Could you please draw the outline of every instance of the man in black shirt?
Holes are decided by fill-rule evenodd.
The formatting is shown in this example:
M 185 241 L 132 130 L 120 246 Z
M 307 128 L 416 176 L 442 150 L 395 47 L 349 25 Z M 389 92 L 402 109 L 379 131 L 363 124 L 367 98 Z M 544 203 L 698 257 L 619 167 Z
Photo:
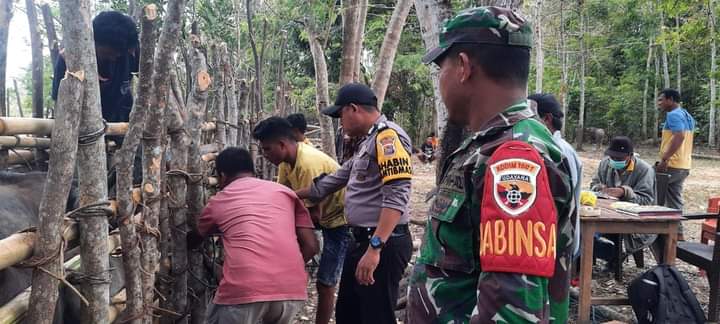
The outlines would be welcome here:
M 97 15 L 93 20 L 93 30 L 97 60 L 100 88 L 102 115 L 107 122 L 128 122 L 133 102 L 131 87 L 132 73 L 138 72 L 138 47 L 139 43 L 136 25 L 130 17 L 116 11 L 105 11 Z M 53 100 L 57 100 L 59 84 L 66 74 L 66 64 L 62 52 L 56 62 L 51 93 Z
M 98 70 L 102 115 L 104 120 L 108 122 L 128 122 L 133 103 L 132 88 L 131 84 L 132 74 L 138 72 L 139 56 L 139 43 L 138 34 L 135 22 L 128 16 L 116 11 L 103 11 L 93 19 L 93 31 Z M 67 69 L 65 60 L 61 52 L 56 62 L 51 93 L 53 100 L 57 100 L 60 82 L 64 77 Z M 107 154 L 108 168 L 108 192 L 110 198 L 115 196 L 116 173 L 112 150 Z M 142 182 L 142 163 L 140 146 L 134 160 L 133 183 L 137 185 Z M 106 140 L 122 145 L 124 136 L 105 136 Z

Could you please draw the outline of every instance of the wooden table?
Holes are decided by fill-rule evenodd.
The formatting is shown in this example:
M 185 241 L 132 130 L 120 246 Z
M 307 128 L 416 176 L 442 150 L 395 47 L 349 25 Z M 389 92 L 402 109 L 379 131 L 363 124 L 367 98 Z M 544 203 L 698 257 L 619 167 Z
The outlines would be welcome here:
M 602 199 L 598 199 L 597 205 L 601 210 L 600 216 L 581 217 L 581 251 L 579 312 L 578 323 L 589 323 L 591 305 L 629 305 L 628 297 L 592 297 L 591 289 L 594 237 L 594 233 L 613 234 L 659 234 L 659 237 L 664 237 L 664 253 L 662 262 L 666 264 L 674 264 L 676 255 L 677 234 L 679 223 L 683 218 L 680 211 L 675 215 L 667 216 L 634 216 L 613 210 L 610 206 L 614 201 Z

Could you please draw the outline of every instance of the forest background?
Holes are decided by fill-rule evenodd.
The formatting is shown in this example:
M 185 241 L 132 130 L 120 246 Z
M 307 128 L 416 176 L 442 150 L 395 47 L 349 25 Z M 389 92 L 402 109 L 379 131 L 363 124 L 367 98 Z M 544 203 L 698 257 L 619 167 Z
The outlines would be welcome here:
M 716 80 L 716 2 L 688 0 L 595 0 L 583 1 L 538 0 L 534 1 L 512 1 L 512 5 L 535 23 L 535 43 L 528 93 L 549 92 L 557 96 L 566 112 L 565 136 L 577 142 L 582 141 L 577 130 L 589 127 L 604 128 L 609 135 L 627 135 L 639 142 L 651 143 L 655 142 L 664 117 L 655 109 L 655 97 L 660 89 L 670 87 L 680 90 L 684 106 L 698 120 L 696 142 L 715 147 L 718 139 L 715 106 L 717 102 Z M 352 79 L 372 85 L 381 69 L 392 68 L 382 109 L 384 113 L 407 129 L 417 146 L 443 122 L 438 116 L 432 82 L 434 67 L 422 65 L 419 60 L 426 50 L 423 36 L 429 35 L 418 18 L 417 6 L 432 3 L 430 10 L 445 10 L 441 17 L 488 1 L 420 1 L 314 0 L 189 0 L 181 43 L 188 45 L 190 26 L 194 21 L 208 44 L 226 43 L 236 77 L 247 80 L 252 93 L 250 105 L 257 106 L 262 115 L 304 112 L 312 124 L 321 124 L 316 113 L 319 101 L 315 62 L 310 39 L 317 40 L 326 60 L 328 101 L 332 102 L 338 86 L 348 80 L 343 71 L 344 40 L 355 42 L 359 60 Z M 1 113 L 12 116 L 32 116 L 33 106 L 51 116 L 54 103 L 50 98 L 54 47 L 61 46 L 61 40 L 57 2 L 30 0 L 18 1 L 2 0 L 0 23 L 8 16 L 28 15 L 31 42 L 23 46 L 40 46 L 42 72 L 35 71 L 35 84 L 32 65 L 18 78 L 0 77 Z M 391 19 L 396 5 L 410 6 L 398 45 L 396 57 L 390 66 L 379 66 L 378 59 L 386 32 L 391 27 Z M 115 9 L 134 15 L 145 2 L 113 0 L 96 2 L 96 11 Z M 361 27 L 360 38 L 347 38 L 347 10 L 356 10 L 354 25 Z M 188 88 L 178 59 L 176 72 L 183 88 Z M 17 32 L 0 25 L 0 43 L 4 33 Z M 31 18 L 28 6 L 35 8 Z M 6 71 L 0 58 L 0 71 Z M 14 45 L 6 51 L 18 50 Z

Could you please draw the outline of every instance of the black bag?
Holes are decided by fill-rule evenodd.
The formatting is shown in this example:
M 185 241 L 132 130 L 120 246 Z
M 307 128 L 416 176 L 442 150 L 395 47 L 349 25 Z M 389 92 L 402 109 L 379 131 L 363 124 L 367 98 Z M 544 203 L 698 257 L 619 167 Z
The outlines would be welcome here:
M 659 265 L 643 273 L 632 281 L 628 288 L 628 296 L 632 307 L 640 324 L 651 323 L 705 323 L 704 313 L 694 294 L 681 274 L 673 266 L 665 265 Z

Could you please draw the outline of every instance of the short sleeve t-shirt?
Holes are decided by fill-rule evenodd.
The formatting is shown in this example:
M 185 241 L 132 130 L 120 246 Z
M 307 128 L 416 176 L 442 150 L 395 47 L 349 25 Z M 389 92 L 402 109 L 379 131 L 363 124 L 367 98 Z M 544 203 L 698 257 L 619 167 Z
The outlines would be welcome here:
M 307 276 L 296 233 L 296 228 L 314 228 L 309 214 L 303 203 L 292 190 L 276 183 L 249 177 L 235 180 L 221 191 L 211 198 L 198 220 L 199 233 L 204 236 L 212 232 L 221 232 L 224 251 L 223 277 L 214 299 L 214 303 L 225 305 L 247 304 L 256 302 L 306 299 Z
M 662 138 L 660 150 L 661 158 L 670 145 L 673 132 L 680 132 L 686 134 L 682 144 L 675 154 L 672 155 L 668 162 L 668 167 L 682 169 L 690 169 L 692 160 L 693 136 L 696 123 L 693 117 L 684 109 L 679 107 L 667 113 L 666 120 L 662 132 Z
M 279 179 L 277 180 L 295 190 L 308 187 L 313 184 L 313 179 L 323 174 L 331 174 L 337 171 L 340 167 L 336 161 L 326 154 L 310 145 L 303 143 L 298 143 L 297 155 L 294 168 L 287 163 L 281 163 L 279 167 L 287 170 L 284 180 Z M 343 204 L 345 190 L 343 189 L 336 192 L 324 199 L 320 203 L 315 204 L 306 199 L 305 204 L 306 207 L 310 207 L 319 206 L 322 213 L 322 217 L 320 221 L 320 225 L 325 228 L 335 228 L 346 224 L 347 223 L 345 218 Z
M 286 186 L 291 187 L 290 183 L 289 183 L 287 178 L 291 168 L 290 167 L 287 163 L 281 163 L 278 167 L 278 175 L 277 182 Z M 302 143 L 306 144 L 310 146 L 313 146 L 312 142 L 307 138 L 306 137 Z

